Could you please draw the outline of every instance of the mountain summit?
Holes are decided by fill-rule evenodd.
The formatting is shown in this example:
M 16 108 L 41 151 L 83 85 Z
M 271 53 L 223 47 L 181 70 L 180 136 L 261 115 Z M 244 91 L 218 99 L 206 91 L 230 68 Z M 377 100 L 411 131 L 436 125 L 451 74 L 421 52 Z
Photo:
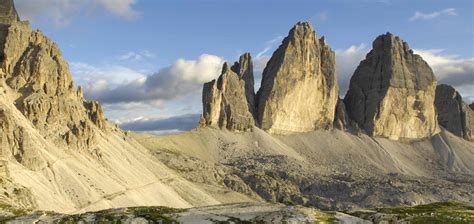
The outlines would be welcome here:
M 386 137 L 392 139 L 418 139 L 430 137 L 439 132 L 434 103 L 436 86 L 436 79 L 429 65 L 418 55 L 414 54 L 406 42 L 389 32 L 376 38 L 373 44 L 373 48 L 357 68 L 351 79 L 349 90 L 344 99 L 350 118 L 357 122 L 366 132 L 374 136 Z
M 15 8 L 13 0 L 0 0 L 0 24 L 12 24 L 10 23 L 15 22 L 19 21 L 19 17 Z

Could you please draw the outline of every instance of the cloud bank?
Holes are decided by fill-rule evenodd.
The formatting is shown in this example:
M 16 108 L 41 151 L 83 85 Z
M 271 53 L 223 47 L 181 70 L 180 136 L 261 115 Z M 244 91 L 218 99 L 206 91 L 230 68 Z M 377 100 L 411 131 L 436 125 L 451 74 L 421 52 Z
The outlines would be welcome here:
M 177 116 L 161 119 L 151 119 L 141 118 L 131 121 L 120 124 L 120 127 L 127 130 L 136 131 L 160 131 L 173 132 L 186 131 L 191 129 L 195 127 L 198 123 L 201 114 L 186 114 L 184 115 Z
M 203 54 L 196 60 L 191 60 L 179 59 L 172 65 L 162 69 L 158 72 L 149 76 L 142 75 L 137 72 L 129 74 L 137 78 L 118 85 L 109 79 L 98 79 L 87 84 L 84 92 L 87 98 L 97 100 L 105 104 L 124 103 L 138 102 L 155 103 L 176 99 L 191 94 L 196 94 L 201 90 L 203 83 L 207 82 L 218 77 L 220 73 L 224 59 L 215 55 Z M 97 74 L 88 74 L 87 77 L 105 77 L 98 72 Z M 123 74 L 117 76 L 122 77 Z

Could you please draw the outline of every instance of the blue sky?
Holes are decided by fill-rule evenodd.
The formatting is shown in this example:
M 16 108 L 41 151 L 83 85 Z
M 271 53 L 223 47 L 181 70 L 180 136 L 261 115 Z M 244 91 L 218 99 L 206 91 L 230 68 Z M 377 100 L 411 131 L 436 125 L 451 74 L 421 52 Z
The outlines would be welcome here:
M 201 111 L 200 90 L 202 83 L 218 76 L 221 63 L 225 60 L 234 62 L 241 53 L 249 52 L 253 55 L 258 84 L 259 73 L 274 50 L 291 27 L 298 21 L 310 21 L 319 36 L 325 35 L 329 44 L 337 53 L 338 75 L 341 85 L 341 95 L 344 95 L 350 76 L 359 62 L 369 50 L 376 36 L 389 31 L 399 36 L 427 60 L 432 67 L 441 82 L 452 84 L 462 93 L 467 102 L 474 101 L 474 60 L 474 2 L 470 0 L 461 1 L 383 0 L 289 1 L 237 0 L 164 0 L 15 0 L 20 16 L 31 21 L 34 28 L 40 29 L 59 44 L 66 59 L 69 63 L 77 84 L 86 87 L 86 97 L 101 100 L 110 119 L 122 123 L 131 129 L 138 130 L 145 125 L 148 132 L 156 126 L 156 132 L 174 132 L 189 129 Z M 176 127 L 172 127 L 174 117 L 178 122 Z

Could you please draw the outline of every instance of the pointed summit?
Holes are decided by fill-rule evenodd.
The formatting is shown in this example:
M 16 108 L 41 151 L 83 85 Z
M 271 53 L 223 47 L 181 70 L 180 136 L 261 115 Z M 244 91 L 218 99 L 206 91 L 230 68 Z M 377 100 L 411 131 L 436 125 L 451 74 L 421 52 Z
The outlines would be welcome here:
M 254 107 L 253 74 L 252 64 L 250 54 L 246 53 L 240 57 L 239 62 L 236 62 L 230 69 L 228 64 L 224 63 L 221 74 L 218 79 L 204 84 L 202 96 L 203 108 L 203 112 L 200 124 L 201 126 L 214 127 L 224 129 L 239 131 L 247 131 L 251 130 L 255 124 L 253 113 L 254 113 Z
M 307 132 L 332 126 L 334 120 L 335 110 L 338 99 L 338 86 L 335 71 L 335 54 L 326 43 L 325 38 L 318 39 L 310 23 L 306 22 L 298 22 L 291 30 L 280 46 L 273 54 L 264 71 L 261 85 L 257 99 L 258 104 L 257 115 L 259 125 L 264 130 L 275 133 Z
M 437 124 L 434 103 L 436 84 L 435 76 L 427 63 L 418 55 L 414 54 L 406 42 L 390 33 L 386 33 L 377 37 L 373 43 L 373 49 L 367 54 L 366 59 L 361 62 L 351 79 L 349 90 L 345 97 L 344 101 L 349 112 L 350 117 L 371 135 L 385 137 L 392 139 L 419 139 L 429 137 L 435 134 L 439 131 Z
M 0 24 L 10 24 L 13 22 L 19 21 L 19 17 L 15 8 L 13 0 L 0 0 Z

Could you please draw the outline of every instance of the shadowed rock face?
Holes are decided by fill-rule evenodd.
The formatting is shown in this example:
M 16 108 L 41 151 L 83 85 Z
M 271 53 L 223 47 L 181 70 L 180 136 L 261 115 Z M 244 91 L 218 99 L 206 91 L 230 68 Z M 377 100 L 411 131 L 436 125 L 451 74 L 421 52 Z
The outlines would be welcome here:
M 208 126 L 212 127 L 225 128 L 229 130 L 246 131 L 252 130 L 252 128 L 255 124 L 252 105 L 253 101 L 249 101 L 247 97 L 251 97 L 250 86 L 253 88 L 253 74 L 249 72 L 253 64 L 242 57 L 250 59 L 250 55 L 246 56 L 244 54 L 241 58 L 240 62 L 235 64 L 231 70 L 226 62 L 223 67 L 221 76 L 216 80 L 204 84 L 202 100 L 203 100 L 203 114 L 200 123 L 201 126 Z M 235 71 L 240 73 L 233 72 Z
M 474 110 L 474 103 L 471 103 L 469 106 L 471 109 L 472 110 Z
M 231 69 L 233 71 L 245 82 L 245 94 L 248 104 L 249 109 L 253 116 L 255 116 L 255 98 L 254 83 L 253 64 L 252 59 L 250 53 L 246 53 L 242 55 L 241 55 L 238 62 L 235 62 Z
M 452 133 L 456 135 L 464 138 L 471 141 L 474 141 L 474 113 L 470 107 L 462 100 L 462 96 L 451 86 L 442 84 L 437 86 L 436 93 L 435 103 L 438 114 L 438 121 L 441 126 L 445 128 Z
M 16 9 L 15 9 L 13 0 L 0 0 L 0 24 L 10 24 L 13 22 L 19 21 L 19 18 Z
M 361 62 L 351 79 L 349 90 L 344 99 L 350 117 L 371 135 L 385 137 L 392 139 L 419 139 L 429 137 L 439 132 L 434 105 L 436 82 L 435 77 L 430 67 L 420 56 L 413 53 L 408 44 L 399 38 L 387 33 L 376 38 L 373 44 L 373 49 L 367 54 L 366 59 Z
M 334 120 L 335 110 L 338 98 L 338 85 L 336 79 L 334 53 L 326 43 L 324 37 L 318 40 L 316 34 L 310 24 L 306 22 L 300 22 L 293 27 L 278 49 L 274 52 L 264 71 L 261 86 L 257 97 L 258 105 L 257 113 L 258 123 L 261 128 L 271 133 L 305 132 L 332 126 Z

